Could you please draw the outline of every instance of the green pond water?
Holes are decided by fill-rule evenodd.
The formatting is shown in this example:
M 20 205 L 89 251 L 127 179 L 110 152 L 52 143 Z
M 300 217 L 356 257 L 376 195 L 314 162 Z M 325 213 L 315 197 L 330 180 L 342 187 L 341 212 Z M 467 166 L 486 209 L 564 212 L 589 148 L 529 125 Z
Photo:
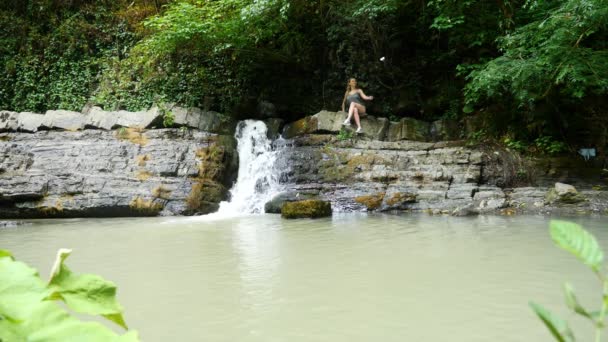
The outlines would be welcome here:
M 580 341 L 592 340 L 592 325 L 567 311 L 562 294 L 563 281 L 572 282 L 582 304 L 598 310 L 600 286 L 591 272 L 573 257 L 553 245 L 548 232 L 548 219 L 540 217 L 503 217 L 489 216 L 462 218 L 420 215 L 409 216 L 342 214 L 329 219 L 287 221 L 273 214 L 225 219 L 202 218 L 90 219 L 30 221 L 30 225 L 0 228 L 0 248 L 12 251 L 17 258 L 37 268 L 46 280 L 57 250 L 62 247 L 74 249 L 67 263 L 76 272 L 99 274 L 117 284 L 128 324 L 139 332 L 143 341 L 499 341 L 552 341 L 550 334 L 527 305 L 530 300 L 540 303 L 570 321 Z M 608 219 L 575 218 L 596 235 L 604 249 L 608 250 Z

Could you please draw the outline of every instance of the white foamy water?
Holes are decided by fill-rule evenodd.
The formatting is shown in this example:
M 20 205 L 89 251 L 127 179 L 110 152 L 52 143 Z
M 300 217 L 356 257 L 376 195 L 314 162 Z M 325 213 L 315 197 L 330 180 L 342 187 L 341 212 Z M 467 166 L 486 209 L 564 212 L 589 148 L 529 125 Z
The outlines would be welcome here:
M 253 120 L 245 120 L 238 123 L 235 135 L 238 143 L 239 167 L 237 181 L 230 191 L 231 197 L 229 201 L 220 203 L 220 207 L 217 213 L 211 215 L 222 218 L 252 214 L 259 214 L 264 213 L 264 204 L 280 191 L 281 187 L 279 183 L 279 171 L 276 166 L 277 156 L 280 151 L 273 150 L 271 141 L 267 136 L 267 128 L 264 122 Z

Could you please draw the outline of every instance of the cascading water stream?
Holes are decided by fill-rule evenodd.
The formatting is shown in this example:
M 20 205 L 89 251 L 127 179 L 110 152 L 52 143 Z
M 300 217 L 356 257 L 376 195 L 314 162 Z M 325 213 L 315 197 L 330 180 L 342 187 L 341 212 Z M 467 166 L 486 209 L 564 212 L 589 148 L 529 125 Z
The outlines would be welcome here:
M 271 142 L 267 135 L 267 128 L 264 122 L 253 120 L 245 120 L 238 123 L 235 136 L 238 143 L 239 167 L 237 180 L 230 192 L 231 196 L 230 201 L 221 203 L 217 215 L 224 217 L 236 216 L 246 214 L 255 214 L 264 213 L 264 204 L 281 190 L 279 179 L 281 171 L 277 165 L 277 159 L 280 149 L 273 150 Z

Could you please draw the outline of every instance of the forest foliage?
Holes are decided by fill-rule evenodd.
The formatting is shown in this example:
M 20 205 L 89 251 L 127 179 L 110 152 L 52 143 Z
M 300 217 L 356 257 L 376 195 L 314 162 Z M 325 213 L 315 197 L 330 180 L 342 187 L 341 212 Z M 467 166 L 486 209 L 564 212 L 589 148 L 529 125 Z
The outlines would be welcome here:
M 376 97 L 369 109 L 372 114 L 395 119 L 406 116 L 427 120 L 479 118 L 488 134 L 498 133 L 514 141 L 534 141 L 539 138 L 605 146 L 608 127 L 608 4 L 603 0 L 288 0 L 11 0 L 0 3 L 0 108 L 21 111 L 42 111 L 55 108 L 79 110 L 88 102 L 110 109 L 140 109 L 162 101 L 219 110 L 242 118 L 255 116 L 255 106 L 261 101 L 274 102 L 281 117 L 290 120 L 324 109 L 338 110 L 348 77 L 356 77 L 366 92 Z

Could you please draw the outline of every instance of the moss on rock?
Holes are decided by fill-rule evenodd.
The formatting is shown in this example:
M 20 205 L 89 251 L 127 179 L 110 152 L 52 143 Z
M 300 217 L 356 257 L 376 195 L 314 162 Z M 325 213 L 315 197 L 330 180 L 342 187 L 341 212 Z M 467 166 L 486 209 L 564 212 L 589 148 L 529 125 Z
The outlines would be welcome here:
M 416 201 L 416 195 L 414 194 L 409 193 L 395 192 L 386 200 L 386 204 L 391 207 L 395 206 L 399 206 L 406 203 L 412 203 Z
M 153 189 L 152 191 L 152 195 L 157 198 L 164 199 L 166 200 L 170 199 L 171 191 L 163 185 L 161 184 Z
M 302 218 L 317 218 L 331 216 L 332 212 L 331 205 L 329 202 L 320 200 L 302 200 L 304 201 L 286 202 L 283 206 L 281 212 L 282 217 L 287 219 Z
M 145 146 L 148 142 L 148 140 L 145 134 L 143 129 L 139 128 L 122 128 L 116 131 L 116 138 L 122 140 L 127 140 L 134 144 L 137 144 L 141 146 Z
M 284 136 L 289 139 L 289 138 L 314 132 L 318 125 L 317 118 L 313 116 L 309 116 L 289 124 L 285 127 Z
M 157 213 L 162 210 L 164 206 L 160 203 L 153 200 L 146 200 L 138 196 L 129 203 L 129 207 L 134 210 L 141 212 L 150 213 Z
M 355 198 L 355 202 L 365 205 L 367 208 L 367 210 L 375 210 L 379 208 L 385 196 L 385 192 L 381 192 L 372 195 L 360 196 Z

